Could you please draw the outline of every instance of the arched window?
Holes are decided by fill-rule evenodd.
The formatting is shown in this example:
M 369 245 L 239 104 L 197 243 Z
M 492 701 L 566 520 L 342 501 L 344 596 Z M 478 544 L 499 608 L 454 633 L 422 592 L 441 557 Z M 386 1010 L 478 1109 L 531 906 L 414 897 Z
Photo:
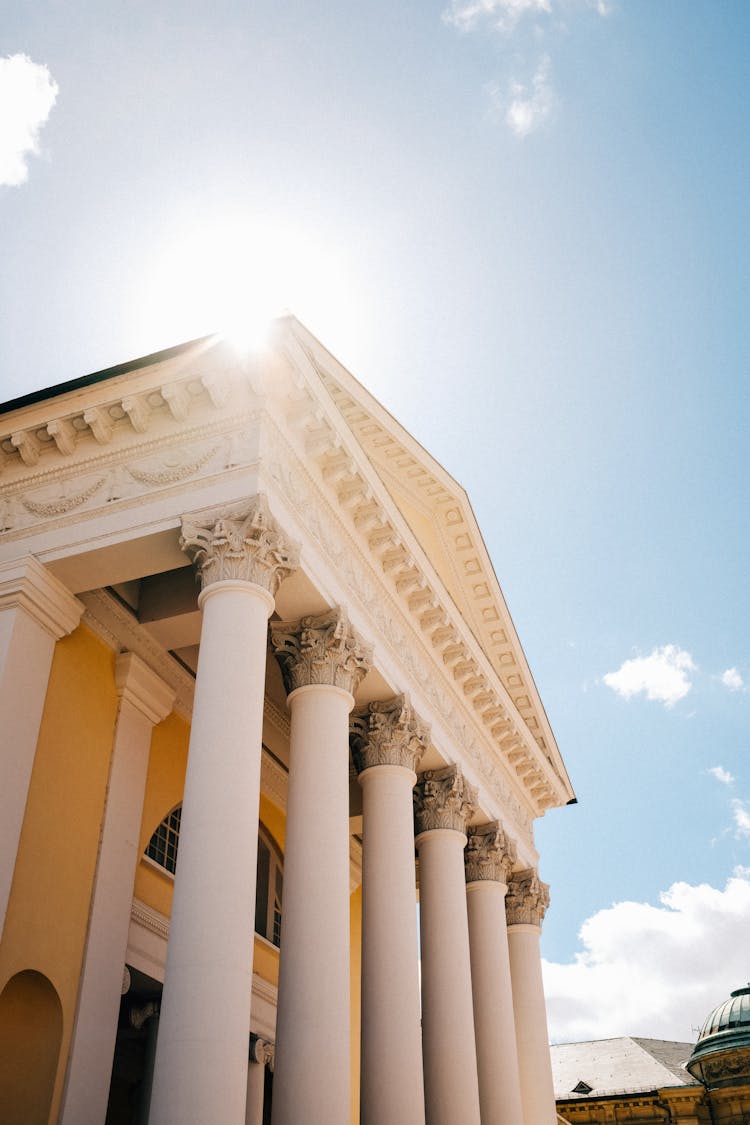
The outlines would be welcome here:
M 181 805 L 177 805 L 161 822 L 152 836 L 146 849 L 146 855 L 172 874 L 175 874 L 181 816 Z
M 255 932 L 278 947 L 280 943 L 281 913 L 283 882 L 281 856 L 271 838 L 261 826 L 258 841 L 256 883 Z M 145 855 L 174 876 L 177 860 L 181 819 L 181 804 L 166 815 L 153 834 L 145 850 Z

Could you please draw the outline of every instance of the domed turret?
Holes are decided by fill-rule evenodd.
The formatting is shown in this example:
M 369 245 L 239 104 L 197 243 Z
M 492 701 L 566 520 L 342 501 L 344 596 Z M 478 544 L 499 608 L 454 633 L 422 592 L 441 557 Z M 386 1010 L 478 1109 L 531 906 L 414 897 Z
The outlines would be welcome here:
M 718 1088 L 743 1083 L 750 1081 L 750 985 L 731 992 L 731 997 L 714 1009 L 705 1021 L 690 1059 L 686 1065 L 689 1072 L 709 1088 Z

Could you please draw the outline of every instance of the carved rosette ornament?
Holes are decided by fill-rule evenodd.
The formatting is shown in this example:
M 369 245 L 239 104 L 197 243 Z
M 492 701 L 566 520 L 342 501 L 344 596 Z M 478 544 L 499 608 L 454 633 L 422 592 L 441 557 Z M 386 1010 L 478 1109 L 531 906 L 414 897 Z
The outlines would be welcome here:
M 321 615 L 303 617 L 297 622 L 271 623 L 271 638 L 288 693 L 309 685 L 333 685 L 353 694 L 369 669 L 372 656 L 372 646 L 364 642 L 352 627 L 344 608 L 338 607 Z
M 425 771 L 419 777 L 414 793 L 415 815 L 417 834 L 437 829 L 452 829 L 463 833 L 477 806 L 477 790 L 466 780 L 459 766 L 450 766 L 442 769 Z
M 429 727 L 417 716 L 406 695 L 399 695 L 387 701 L 376 701 L 355 709 L 350 719 L 350 742 L 354 764 L 358 773 L 373 766 L 392 765 L 403 767 L 416 772 L 420 761 L 429 743 Z
M 269 511 L 266 496 L 259 494 L 249 502 L 201 515 L 183 517 L 180 547 L 190 556 L 196 567 L 203 589 L 216 582 L 227 580 L 237 580 L 251 582 L 265 589 L 274 597 L 281 582 L 298 568 L 300 550 L 297 544 L 288 540 Z
M 506 896 L 506 917 L 508 925 L 527 924 L 540 926 L 550 902 L 549 886 L 539 880 L 536 869 L 531 868 L 513 874 L 508 883 L 508 890 Z
M 464 856 L 465 864 L 466 882 L 489 881 L 507 884 L 516 858 L 516 846 L 496 820 L 485 824 L 472 827 L 467 831 L 467 843 Z

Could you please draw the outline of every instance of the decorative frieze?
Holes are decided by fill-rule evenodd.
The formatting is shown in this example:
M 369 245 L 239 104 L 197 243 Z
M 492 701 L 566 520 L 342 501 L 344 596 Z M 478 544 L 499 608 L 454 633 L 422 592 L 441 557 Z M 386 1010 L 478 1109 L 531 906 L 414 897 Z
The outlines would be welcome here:
M 455 765 L 440 769 L 424 771 L 419 777 L 414 795 L 417 834 L 435 829 L 451 829 L 465 833 L 468 822 L 475 812 L 478 805 L 477 791 L 465 778 L 459 766 Z
M 401 766 L 416 772 L 420 761 L 429 743 L 429 727 L 415 713 L 407 697 L 402 694 L 383 702 L 375 701 L 354 710 L 350 720 L 350 741 L 353 759 L 358 773 L 373 766 L 386 765 Z
M 325 684 L 339 687 L 353 694 L 369 669 L 372 656 L 372 646 L 364 642 L 350 624 L 344 607 L 337 607 L 321 615 L 305 616 L 298 621 L 272 624 L 271 633 L 272 641 L 288 693 L 304 686 Z
M 467 831 L 467 843 L 465 851 L 465 870 L 467 883 L 486 880 L 506 884 L 516 860 L 516 846 L 497 821 L 487 823 L 472 827 Z
M 259 494 L 247 503 L 199 516 L 185 516 L 182 520 L 181 548 L 189 554 L 197 568 L 203 589 L 216 582 L 226 580 L 240 580 L 255 583 L 275 595 L 281 581 L 299 567 L 299 546 L 288 540 L 269 511 L 265 496 Z
M 513 874 L 508 883 L 508 890 L 506 896 L 506 916 L 508 925 L 528 924 L 540 926 L 550 902 L 549 886 L 539 880 L 537 872 L 533 867 Z

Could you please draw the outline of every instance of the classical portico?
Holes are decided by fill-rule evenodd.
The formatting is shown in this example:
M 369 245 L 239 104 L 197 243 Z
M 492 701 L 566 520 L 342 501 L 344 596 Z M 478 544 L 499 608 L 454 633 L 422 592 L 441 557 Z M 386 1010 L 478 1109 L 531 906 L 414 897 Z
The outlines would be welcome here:
M 0 490 L 0 702 L 28 692 L 29 712 L 13 720 L 17 755 L 5 786 L 0 887 L 9 902 L 0 955 L 0 1037 L 4 989 L 52 990 L 63 1014 L 44 1092 L 50 1120 L 102 1125 L 107 1111 L 134 1105 L 137 1125 L 268 1125 L 550 1125 L 554 1121 L 538 933 L 548 898 L 538 875 L 532 821 L 574 795 L 473 514 L 463 491 L 296 320 L 283 319 L 262 356 L 238 358 L 221 340 L 199 341 L 11 407 L 0 417 L 4 470 Z M 65 941 L 49 943 L 37 922 L 48 915 L 35 887 L 43 888 Z M 0 1095 L 32 1121 L 23 1084 L 4 1091 Z M 54 852 L 39 847 L 40 831 L 60 820 Z M 76 778 L 81 798 L 51 800 Z

